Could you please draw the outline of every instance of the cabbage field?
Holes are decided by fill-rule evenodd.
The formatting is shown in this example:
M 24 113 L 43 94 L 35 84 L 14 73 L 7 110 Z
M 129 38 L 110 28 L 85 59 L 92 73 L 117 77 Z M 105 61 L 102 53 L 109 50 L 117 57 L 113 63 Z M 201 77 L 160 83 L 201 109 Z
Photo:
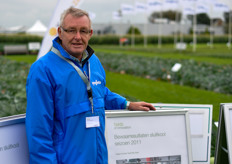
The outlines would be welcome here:
M 26 105 L 26 91 L 25 87 L 26 81 L 27 76 L 30 65 L 26 63 L 22 62 L 18 62 L 11 60 L 5 59 L 4 57 L 0 56 L 0 115 L 1 117 L 6 116 L 17 114 L 25 113 Z
M 121 72 L 155 80 L 168 81 L 172 83 L 186 86 L 190 86 L 196 88 L 208 90 L 221 93 L 228 94 L 232 94 L 232 65 L 224 65 L 226 66 L 212 64 L 204 62 L 197 62 L 193 60 L 171 60 L 159 58 L 153 57 L 155 58 L 145 58 L 141 56 L 128 56 L 116 54 L 112 54 L 110 55 L 106 54 L 98 53 L 98 57 L 100 58 L 103 65 L 106 69 L 115 72 Z M 171 71 L 171 70 L 175 63 L 181 63 L 182 65 L 179 71 L 175 72 Z

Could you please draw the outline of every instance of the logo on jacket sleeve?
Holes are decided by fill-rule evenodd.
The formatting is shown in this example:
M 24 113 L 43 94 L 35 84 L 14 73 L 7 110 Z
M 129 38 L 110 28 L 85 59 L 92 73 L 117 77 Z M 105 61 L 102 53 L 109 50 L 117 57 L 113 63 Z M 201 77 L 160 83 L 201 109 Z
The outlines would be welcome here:
M 91 83 L 93 84 L 91 85 L 95 86 L 96 84 L 96 86 L 102 83 L 100 82 L 102 81 L 97 81 L 97 80 Z

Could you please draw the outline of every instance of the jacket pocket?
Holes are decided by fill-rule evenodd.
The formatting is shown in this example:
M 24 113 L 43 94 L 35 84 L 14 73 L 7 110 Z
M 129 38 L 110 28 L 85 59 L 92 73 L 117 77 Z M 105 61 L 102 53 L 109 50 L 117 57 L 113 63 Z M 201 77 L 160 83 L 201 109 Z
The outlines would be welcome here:
M 55 118 L 58 120 L 63 120 L 69 117 L 80 114 L 81 113 L 87 112 L 87 111 L 91 110 L 91 105 L 89 101 L 86 101 L 78 104 L 74 104 L 65 108 L 66 109 L 56 111 L 56 112 Z

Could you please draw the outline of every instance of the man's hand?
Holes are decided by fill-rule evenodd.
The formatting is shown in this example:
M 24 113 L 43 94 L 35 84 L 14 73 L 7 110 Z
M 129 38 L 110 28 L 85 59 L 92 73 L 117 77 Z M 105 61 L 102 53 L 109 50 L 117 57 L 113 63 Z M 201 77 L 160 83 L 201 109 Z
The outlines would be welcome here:
M 128 109 L 130 110 L 137 111 L 143 111 L 156 110 L 154 106 L 152 104 L 144 102 L 130 102 Z

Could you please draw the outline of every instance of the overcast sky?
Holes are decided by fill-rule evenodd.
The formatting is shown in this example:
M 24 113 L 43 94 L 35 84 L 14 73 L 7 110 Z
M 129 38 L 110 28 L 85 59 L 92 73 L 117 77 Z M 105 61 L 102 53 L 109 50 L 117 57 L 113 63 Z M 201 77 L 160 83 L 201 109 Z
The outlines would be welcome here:
M 58 0 L 1 0 L 0 5 L 0 27 L 11 27 L 15 26 L 24 25 L 28 27 L 32 26 L 36 20 L 40 20 L 46 26 L 48 26 L 56 6 Z M 85 10 L 95 13 L 97 17 L 93 21 L 93 23 L 110 23 L 113 21 L 112 16 L 112 11 L 117 11 L 120 7 L 120 3 L 125 3 L 132 4 L 135 0 L 84 0 L 80 7 Z M 143 21 L 139 23 L 144 23 L 144 16 L 140 16 L 136 15 L 136 19 L 133 20 L 136 22 Z M 232 7 L 232 0 L 221 0 L 224 1 L 228 1 Z M 145 3 L 145 0 L 136 0 L 139 1 Z M 123 22 L 128 21 L 126 17 Z
M 55 9 L 58 0 L 5 0 L 1 0 L 0 5 L 0 26 L 5 27 L 11 27 L 15 26 L 24 25 L 29 27 L 33 25 L 34 24 L 36 20 L 40 20 L 44 25 L 48 26 L 51 18 Z M 120 0 L 84 0 L 84 1 L 80 7 L 80 8 L 96 13 L 96 18 L 92 21 L 95 22 L 107 22 L 111 21 L 112 15 L 112 11 L 120 9 Z M 121 1 L 126 2 L 133 2 L 133 0 L 121 0 Z

